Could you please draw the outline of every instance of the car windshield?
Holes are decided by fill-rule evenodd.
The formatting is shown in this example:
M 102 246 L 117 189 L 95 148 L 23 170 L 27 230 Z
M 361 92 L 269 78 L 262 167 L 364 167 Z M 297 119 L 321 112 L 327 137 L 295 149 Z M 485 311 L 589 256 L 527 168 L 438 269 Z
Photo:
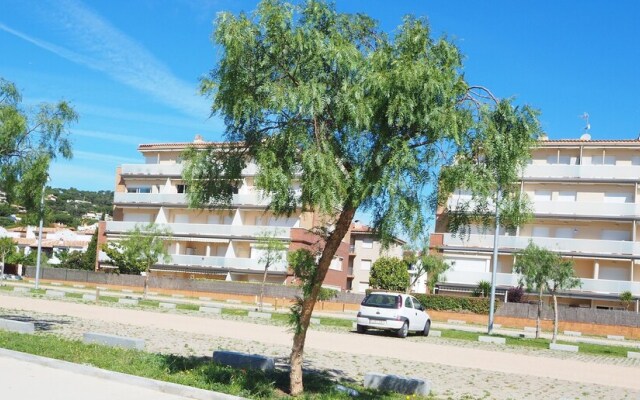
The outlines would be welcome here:
M 362 305 L 370 307 L 389 308 L 396 308 L 396 303 L 397 295 L 383 294 L 370 294 L 363 300 Z

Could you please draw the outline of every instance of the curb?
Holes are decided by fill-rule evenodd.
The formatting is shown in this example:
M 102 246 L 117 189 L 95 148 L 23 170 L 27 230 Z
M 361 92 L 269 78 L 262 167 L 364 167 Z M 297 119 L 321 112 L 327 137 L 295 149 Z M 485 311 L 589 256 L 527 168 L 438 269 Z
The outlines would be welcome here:
M 177 384 L 110 371 L 95 367 L 68 362 L 0 348 L 0 356 L 37 364 L 44 366 L 108 380 L 140 387 L 160 392 L 197 400 L 247 400 L 244 398 L 235 396 Z

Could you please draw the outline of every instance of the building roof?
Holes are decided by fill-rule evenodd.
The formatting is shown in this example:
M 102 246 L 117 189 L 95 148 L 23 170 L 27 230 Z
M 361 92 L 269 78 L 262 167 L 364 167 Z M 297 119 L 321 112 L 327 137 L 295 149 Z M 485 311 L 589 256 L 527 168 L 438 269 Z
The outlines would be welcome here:
M 538 144 L 543 147 L 545 146 L 564 145 L 568 145 L 585 146 L 594 145 L 617 146 L 636 146 L 640 147 L 640 140 L 634 139 L 581 139 L 542 139 L 538 141 Z
M 375 235 L 376 233 L 373 228 L 370 227 L 366 225 L 355 222 L 356 223 L 352 223 L 350 227 L 350 231 L 351 235 Z M 396 237 L 394 237 L 394 242 L 395 242 L 403 246 L 406 242 Z
M 194 140 L 190 142 L 156 143 L 146 144 L 140 144 L 137 149 L 142 152 L 146 151 L 157 150 L 183 150 L 189 147 L 203 148 L 214 147 L 226 147 L 239 146 L 243 145 L 239 142 L 215 142 L 205 141 L 200 135 L 196 135 Z

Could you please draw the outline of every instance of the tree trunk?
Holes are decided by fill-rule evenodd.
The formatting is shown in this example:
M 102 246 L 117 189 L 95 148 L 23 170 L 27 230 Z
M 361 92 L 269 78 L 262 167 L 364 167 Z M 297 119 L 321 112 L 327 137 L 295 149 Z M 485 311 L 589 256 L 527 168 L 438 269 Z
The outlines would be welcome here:
M 263 302 L 264 288 L 266 280 L 267 275 L 267 271 L 269 267 L 269 262 L 267 262 L 265 266 L 262 283 L 260 292 L 259 303 L 259 309 L 262 313 L 263 309 Z
M 147 299 L 148 286 L 149 274 L 150 268 L 147 268 L 145 272 L 144 286 L 143 291 L 143 299 Z
M 4 275 L 5 261 L 5 257 L 3 253 L 2 260 L 0 266 L 0 276 L 2 276 Z
M 558 325 L 558 314 L 557 297 L 555 292 L 552 293 L 553 301 L 554 321 L 553 332 L 552 341 L 555 345 L 557 339 Z
M 334 230 L 327 239 L 319 261 L 317 273 L 312 288 L 310 297 L 303 299 L 300 320 L 300 330 L 294 334 L 292 350 L 290 358 L 290 395 L 297 396 L 303 393 L 303 376 L 302 371 L 304 348 L 306 335 L 315 303 L 319 294 L 322 283 L 325 277 L 331 262 L 344 237 L 348 231 L 357 209 L 345 206 L 340 214 Z
M 535 338 L 538 339 L 540 338 L 541 328 L 541 324 L 542 304 L 542 289 L 540 289 L 539 294 L 538 305 L 536 323 L 536 333 Z

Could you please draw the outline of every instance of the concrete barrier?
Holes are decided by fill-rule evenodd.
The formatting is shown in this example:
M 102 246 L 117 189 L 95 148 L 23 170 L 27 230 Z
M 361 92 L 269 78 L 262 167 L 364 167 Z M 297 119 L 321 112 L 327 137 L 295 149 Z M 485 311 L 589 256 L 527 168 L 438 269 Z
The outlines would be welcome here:
M 45 296 L 50 297 L 61 298 L 65 297 L 65 292 L 53 290 L 46 290 L 45 295 Z
M 132 349 L 143 350 L 145 345 L 144 339 L 125 337 L 107 334 L 92 332 L 88 332 L 83 334 L 83 343 L 91 343 L 100 344 L 112 347 L 119 347 L 128 349 Z
M 564 333 L 564 335 L 569 336 L 579 337 L 582 336 L 582 333 L 577 331 L 574 331 L 566 330 L 562 333 Z
M 200 313 L 201 312 L 213 314 L 221 314 L 221 308 L 215 307 L 202 306 L 200 307 L 199 308 Z
M 254 311 L 249 311 L 248 313 L 248 317 L 253 318 L 267 319 L 271 319 L 271 313 L 258 312 Z
M 529 327 L 527 326 L 522 329 L 526 332 L 536 332 L 536 327 Z
M 157 296 L 158 294 L 158 292 L 147 292 L 147 295 L 152 296 Z
M 120 298 L 118 301 L 118 303 L 128 305 L 138 305 L 139 303 L 140 302 L 136 299 L 124 298 Z
M 15 292 L 26 293 L 30 292 L 30 289 L 26 287 L 14 287 L 13 290 Z
M 59 282 L 51 282 L 50 284 L 54 286 L 63 286 L 63 284 Z
M 607 335 L 607 339 L 613 340 L 624 341 L 625 339 L 625 337 L 620 335 Z
M 389 391 L 409 395 L 416 394 L 425 396 L 429 394 L 431 389 L 431 382 L 421 379 L 376 373 L 367 373 L 364 378 L 364 387 L 384 391 Z
M 132 293 L 135 291 L 128 289 L 122 289 L 121 292 L 124 293 Z
M 85 285 L 79 284 L 74 284 L 73 287 L 76 288 L 85 288 Z
M 263 371 L 267 371 L 275 369 L 275 362 L 273 358 L 257 355 L 228 351 L 213 351 L 213 360 L 217 363 L 237 368 L 241 368 L 258 369 Z
M 501 337 L 485 336 L 479 336 L 478 339 L 479 342 L 491 343 L 501 345 L 505 345 L 506 343 L 506 339 Z
M 87 301 L 96 301 L 96 295 L 92 294 L 84 294 L 83 293 L 82 300 Z
M 549 349 L 553 350 L 562 351 L 572 352 L 576 352 L 580 351 L 578 346 L 562 344 L 558 344 L 550 343 L 549 345 Z
M 199 300 L 204 301 L 210 301 L 211 299 L 211 297 L 198 297 Z
M 634 352 L 628 351 L 627 354 L 627 358 L 629 358 L 640 359 L 640 352 Z
M 240 304 L 243 303 L 239 300 L 231 299 L 227 299 L 226 302 L 229 303 L 236 304 Z
M 442 336 L 442 332 L 437 330 L 430 330 L 429 335 L 431 337 L 440 337 Z
M 35 324 L 32 322 L 28 322 L 18 321 L 9 319 L 5 319 L 1 318 L 0 321 L 0 329 L 20 333 L 35 333 Z
M 311 318 L 310 320 L 310 324 L 314 324 L 318 325 L 322 323 L 321 322 L 320 318 Z
M 159 305 L 160 308 L 172 309 L 176 309 L 176 305 L 177 304 L 173 303 L 160 302 Z
M 466 324 L 466 321 L 462 320 L 449 319 L 447 322 L 449 324 Z

